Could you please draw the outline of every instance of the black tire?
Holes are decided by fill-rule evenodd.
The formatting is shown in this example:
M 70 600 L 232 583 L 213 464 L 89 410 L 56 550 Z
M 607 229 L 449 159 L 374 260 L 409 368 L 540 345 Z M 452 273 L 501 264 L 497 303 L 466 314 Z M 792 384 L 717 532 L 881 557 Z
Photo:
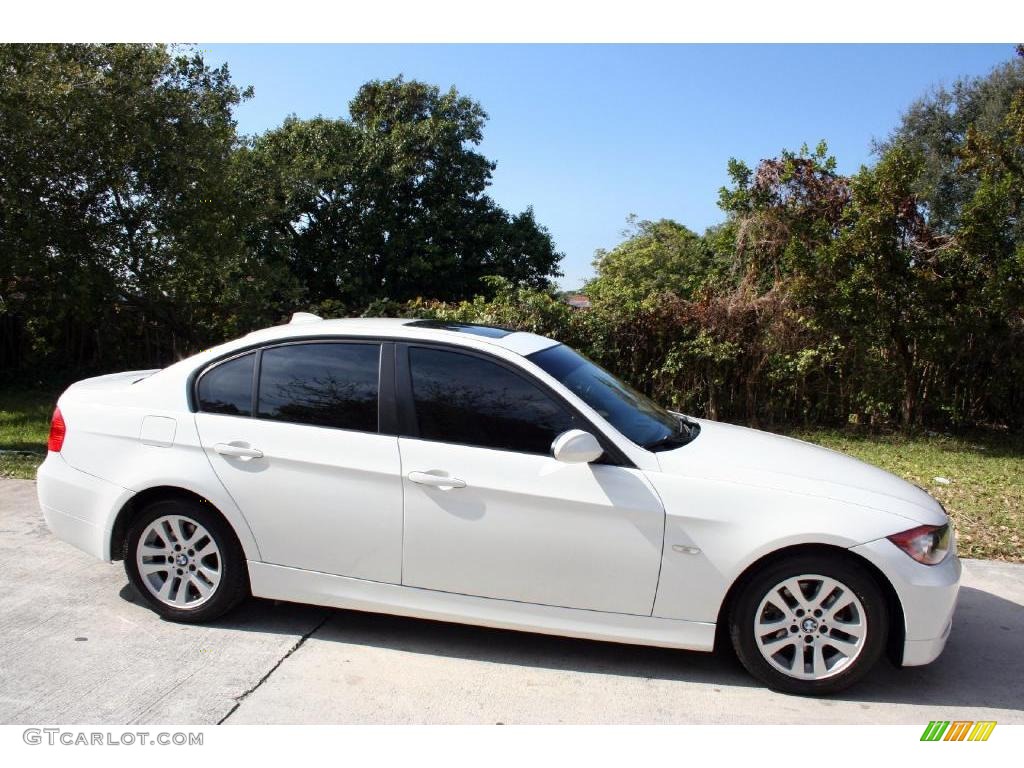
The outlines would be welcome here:
M 234 608 L 250 594 L 248 575 L 244 554 L 233 531 L 223 518 L 206 503 L 182 498 L 168 498 L 153 502 L 140 511 L 132 521 L 126 535 L 124 553 L 125 570 L 130 582 L 150 607 L 163 618 L 181 623 L 203 623 L 219 618 Z M 176 607 L 163 602 L 153 593 L 140 574 L 137 557 L 140 542 L 149 525 L 160 518 L 168 515 L 179 516 L 203 527 L 216 545 L 220 562 L 220 579 L 207 599 L 194 607 Z
M 838 692 L 858 682 L 874 667 L 886 647 L 889 628 L 889 616 L 884 594 L 872 574 L 847 556 L 826 556 L 809 554 L 795 556 L 766 566 L 746 581 L 733 603 L 729 618 L 729 632 L 733 647 L 740 661 L 749 673 L 772 689 L 785 693 L 800 695 L 824 695 Z M 851 590 L 862 605 L 866 620 L 859 653 L 844 662 L 838 654 L 830 657 L 841 662 L 822 679 L 803 679 L 791 676 L 770 663 L 760 649 L 755 623 L 762 602 L 775 587 L 787 579 L 808 574 L 817 575 L 834 579 Z M 786 623 L 794 622 L 784 630 L 792 633 L 796 641 L 792 647 L 794 667 L 803 664 L 803 646 L 799 644 L 807 638 L 802 620 L 784 616 Z M 826 647 L 825 654 L 836 654 L 826 638 L 819 639 L 818 634 L 829 632 L 819 626 L 808 634 L 813 637 L 807 644 L 821 643 Z M 788 649 L 775 658 L 784 664 L 787 660 Z M 815 588 L 814 580 L 805 583 L 809 589 Z M 782 629 L 778 629 L 778 637 L 784 637 Z M 808 612 L 805 617 L 818 621 Z M 771 616 L 779 616 L 773 610 Z M 813 648 L 807 653 L 813 656 Z

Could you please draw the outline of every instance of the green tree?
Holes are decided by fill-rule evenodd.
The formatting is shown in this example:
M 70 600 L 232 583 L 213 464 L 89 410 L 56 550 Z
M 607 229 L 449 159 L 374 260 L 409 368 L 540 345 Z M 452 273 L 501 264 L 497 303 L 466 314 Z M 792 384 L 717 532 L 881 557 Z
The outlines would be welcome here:
M 630 229 L 623 233 L 626 239 L 612 250 L 598 250 L 593 264 L 598 276 L 588 283 L 585 290 L 590 297 L 596 299 L 607 296 L 634 301 L 638 301 L 652 294 L 670 292 L 685 298 L 691 297 L 710 280 L 714 278 L 716 267 L 720 266 L 712 249 L 701 236 L 675 221 L 664 219 L 656 221 L 639 220 L 634 215 L 628 219 Z
M 980 420 L 982 411 L 1012 421 L 1024 406 L 1024 392 L 1017 382 L 1024 373 L 1024 325 L 1019 308 L 1024 305 L 1024 172 L 1024 48 L 1017 46 L 1017 59 L 994 68 L 987 76 L 957 81 L 950 89 L 939 89 L 910 107 L 896 133 L 881 147 L 882 157 L 893 152 L 911 152 L 920 159 L 920 171 L 912 186 L 922 220 L 937 235 L 937 247 L 919 258 L 932 274 L 926 286 L 933 292 L 929 315 L 941 319 L 921 342 L 935 348 L 930 366 L 945 373 L 921 384 L 954 424 Z
M 922 169 L 913 189 L 931 226 L 942 232 L 950 232 L 957 226 L 963 206 L 974 194 L 976 179 L 970 174 L 961 173 L 959 166 L 961 150 L 970 131 L 990 134 L 1001 129 L 1014 97 L 1024 86 L 1024 58 L 1019 57 L 998 66 L 985 76 L 958 79 L 950 87 L 939 87 L 911 104 L 890 136 L 875 147 L 879 156 L 899 144 L 919 155 Z
M 968 129 L 960 155 L 959 172 L 971 178 L 972 194 L 963 204 L 955 240 L 960 257 L 954 277 L 956 289 L 955 300 L 970 330 L 957 352 L 961 359 L 965 348 L 975 353 L 961 367 L 960 385 L 950 395 L 959 415 L 969 420 L 978 418 L 971 410 L 980 402 L 986 402 L 991 409 L 997 402 L 1003 412 L 1020 414 L 1024 408 L 1024 340 L 1024 171 L 1024 83 L 1020 84 L 1001 123 L 989 127 L 973 126 Z M 1018 46 L 1018 55 L 1024 63 L 1024 47 Z
M 729 218 L 735 238 L 734 271 L 744 276 L 743 280 L 763 291 L 786 281 L 794 281 L 798 284 L 823 276 L 819 270 L 820 249 L 834 237 L 850 197 L 849 180 L 836 172 L 836 159 L 829 154 L 826 143 L 822 140 L 812 152 L 806 145 L 798 152 L 784 150 L 779 157 L 762 160 L 754 171 L 737 159 L 729 160 L 728 171 L 733 186 L 720 189 L 719 205 Z M 805 286 L 809 294 L 814 291 L 814 286 Z
M 864 168 L 851 179 L 851 200 L 843 215 L 841 229 L 821 254 L 821 273 L 832 287 L 816 304 L 817 313 L 828 326 L 842 332 L 850 348 L 858 348 L 869 357 L 877 351 L 881 355 L 885 370 L 894 372 L 899 393 L 899 421 L 907 428 L 921 421 L 921 407 L 930 383 L 940 371 L 935 367 L 944 336 L 943 329 L 951 319 L 943 300 L 946 289 L 943 266 L 951 257 L 948 239 L 941 237 L 928 226 L 914 191 L 923 165 L 921 155 L 899 145 L 887 151 L 875 167 Z M 880 377 L 876 375 L 864 382 L 869 389 Z M 827 285 L 816 279 L 815 284 L 821 291 Z
M 256 252 L 286 261 L 312 303 L 335 302 L 351 311 L 386 298 L 400 302 L 413 298 L 454 299 L 488 291 L 484 276 L 501 276 L 522 284 L 543 287 L 556 275 L 561 254 L 556 253 L 549 233 L 536 222 L 532 210 L 510 216 L 485 193 L 495 165 L 476 150 L 487 116 L 479 104 L 452 89 L 442 92 L 438 87 L 398 78 L 364 84 L 349 105 L 350 120 L 288 118 L 281 127 L 258 137 L 242 155 L 241 164 L 249 181 L 246 195 L 266 214 L 251 225 L 249 241 Z
M 24 319 L 37 343 L 75 365 L 93 365 L 122 354 L 128 341 L 155 344 L 151 359 L 167 359 L 165 340 L 193 348 L 212 330 L 211 313 L 230 299 L 244 266 L 236 226 L 231 167 L 236 133 L 231 109 L 248 95 L 232 84 L 226 67 L 212 69 L 190 51 L 151 45 L 3 45 L 0 54 L 0 311 Z M 142 330 L 148 322 L 162 329 L 151 337 Z

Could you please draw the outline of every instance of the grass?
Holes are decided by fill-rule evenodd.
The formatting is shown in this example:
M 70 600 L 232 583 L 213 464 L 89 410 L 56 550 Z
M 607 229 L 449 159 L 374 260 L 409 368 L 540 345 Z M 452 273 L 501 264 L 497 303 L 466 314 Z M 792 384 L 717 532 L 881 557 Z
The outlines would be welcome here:
M 992 433 L 970 437 L 955 437 L 930 433 L 916 436 L 858 434 L 842 431 L 814 429 L 794 431 L 793 436 L 838 450 L 883 468 L 924 488 L 943 503 L 956 525 L 961 556 L 1024 562 L 1024 438 Z M 38 465 L 45 456 L 49 424 L 56 395 L 48 391 L 0 389 L 0 477 L 33 478 Z M 934 478 L 946 478 L 949 484 L 938 483 Z
M 45 457 L 50 421 L 57 396 L 53 393 L 37 390 L 2 389 L 0 393 L 0 476 L 30 479 L 34 478 L 36 469 Z
M 892 435 L 858 435 L 842 431 L 809 430 L 793 432 L 792 436 L 829 447 L 885 469 L 924 488 L 944 505 L 956 525 L 959 555 L 967 557 L 1024 562 L 1024 438 L 997 433 L 989 433 L 966 437 L 956 437 L 932 433 L 912 436 Z M 949 480 L 948 485 L 935 478 Z

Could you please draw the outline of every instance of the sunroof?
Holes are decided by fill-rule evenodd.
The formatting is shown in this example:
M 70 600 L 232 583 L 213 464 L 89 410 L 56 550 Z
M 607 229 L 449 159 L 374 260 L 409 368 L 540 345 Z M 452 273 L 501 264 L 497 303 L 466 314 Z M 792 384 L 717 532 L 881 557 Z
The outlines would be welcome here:
M 476 324 L 432 319 L 424 319 L 410 322 L 405 325 L 413 327 L 429 328 L 464 333 L 492 338 L 501 338 L 515 332 L 506 328 Z

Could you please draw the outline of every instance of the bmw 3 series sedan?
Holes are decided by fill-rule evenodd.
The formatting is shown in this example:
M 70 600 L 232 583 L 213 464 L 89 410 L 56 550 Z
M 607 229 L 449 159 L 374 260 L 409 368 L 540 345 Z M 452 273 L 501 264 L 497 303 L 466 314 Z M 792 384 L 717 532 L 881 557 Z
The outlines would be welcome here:
M 326 320 L 300 313 L 287 325 L 260 330 L 160 370 L 124 372 L 80 381 L 62 393 L 53 416 L 48 455 L 38 474 L 38 493 L 45 519 L 55 535 L 104 561 L 123 561 L 128 578 L 156 613 L 172 621 L 201 622 L 217 618 L 250 596 L 616 642 L 705 651 L 730 643 L 749 673 L 776 690 L 801 694 L 833 693 L 861 679 L 886 654 L 896 665 L 926 665 L 941 653 L 951 626 L 961 573 L 949 518 L 940 504 L 922 490 L 873 466 L 804 442 L 667 411 L 562 343 L 535 334 L 435 320 L 377 319 Z

